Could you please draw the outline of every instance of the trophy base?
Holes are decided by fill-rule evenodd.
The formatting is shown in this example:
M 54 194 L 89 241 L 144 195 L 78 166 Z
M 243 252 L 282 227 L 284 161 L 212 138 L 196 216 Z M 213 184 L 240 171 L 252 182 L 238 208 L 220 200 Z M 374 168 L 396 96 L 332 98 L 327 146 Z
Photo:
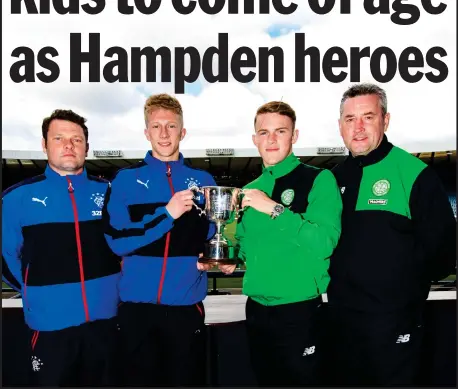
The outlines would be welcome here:
M 213 258 L 201 257 L 198 261 L 199 263 L 217 265 L 221 264 L 224 265 L 230 265 L 237 264 L 238 260 L 235 258 L 216 258 L 218 259 Z
M 234 254 L 234 250 L 231 244 L 225 239 L 218 236 L 205 245 L 204 252 L 202 258 L 198 258 L 200 263 L 211 264 L 217 265 L 218 264 L 237 264 L 238 261 Z

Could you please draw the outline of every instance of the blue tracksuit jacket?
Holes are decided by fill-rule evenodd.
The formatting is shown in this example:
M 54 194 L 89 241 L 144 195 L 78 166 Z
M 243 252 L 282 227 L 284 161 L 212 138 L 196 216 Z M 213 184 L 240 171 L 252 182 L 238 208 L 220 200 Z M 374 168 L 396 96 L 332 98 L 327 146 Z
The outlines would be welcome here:
M 87 175 L 86 171 L 79 175 L 60 176 L 48 166 L 44 174 L 24 181 L 6 190 L 2 197 L 2 232 L 3 280 L 22 293 L 23 307 L 26 322 L 31 329 L 42 331 L 50 331 L 63 329 L 99 319 L 107 319 L 116 315 L 119 299 L 117 286 L 120 275 L 120 259 L 109 248 L 104 237 L 101 217 L 104 197 L 109 182 Z
M 175 220 L 170 216 L 165 207 L 175 192 L 185 190 L 194 185 L 200 186 L 212 186 L 216 184 L 212 176 L 205 171 L 194 169 L 185 165 L 181 153 L 178 161 L 163 162 L 153 157 L 150 150 L 143 161 L 131 167 L 119 170 L 107 192 L 103 214 L 107 241 L 112 250 L 118 255 L 123 257 L 122 274 L 119 288 L 121 300 L 125 302 L 137 302 L 170 305 L 191 305 L 203 300 L 207 292 L 207 273 L 198 271 L 196 265 L 199 253 L 203 252 L 204 243 L 215 234 L 215 224 L 210 222 L 194 207 Z M 200 195 L 195 197 L 195 202 L 203 209 L 204 198 Z

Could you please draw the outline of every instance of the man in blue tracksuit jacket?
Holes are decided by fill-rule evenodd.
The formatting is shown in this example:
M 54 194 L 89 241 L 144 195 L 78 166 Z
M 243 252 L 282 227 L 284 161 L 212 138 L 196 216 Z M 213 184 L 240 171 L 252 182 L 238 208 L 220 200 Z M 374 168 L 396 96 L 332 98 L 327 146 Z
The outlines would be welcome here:
M 125 384 L 129 386 L 184 386 L 205 384 L 204 308 L 202 302 L 207 293 L 207 266 L 197 263 L 199 254 L 203 252 L 204 243 L 214 235 L 215 227 L 202 212 L 204 201 L 203 195 L 194 194 L 189 188 L 216 185 L 211 175 L 206 172 L 186 166 L 179 150 L 179 144 L 185 133 L 181 104 L 169 95 L 161 94 L 149 97 L 144 107 L 146 127 L 145 134 L 152 146 L 142 162 L 118 172 L 107 192 L 103 215 L 106 225 L 106 237 L 109 245 L 116 254 L 123 257 L 122 276 L 119 287 L 122 303 L 119 309 L 119 317 Z
M 43 139 L 43 148 L 48 157 L 48 163 L 44 174 L 26 180 L 7 189 L 2 195 L 2 232 L 3 280 L 22 293 L 23 308 L 25 320 L 31 331 L 31 356 L 30 367 L 32 384 L 43 386 L 95 386 L 116 384 L 117 361 L 116 348 L 117 328 L 116 317 L 119 298 L 117 288 L 120 275 L 120 259 L 109 248 L 104 237 L 101 214 L 108 182 L 88 175 L 84 167 L 84 163 L 88 148 L 88 132 L 84 118 L 71 111 L 57 110 L 49 117 L 44 119 L 42 127 Z

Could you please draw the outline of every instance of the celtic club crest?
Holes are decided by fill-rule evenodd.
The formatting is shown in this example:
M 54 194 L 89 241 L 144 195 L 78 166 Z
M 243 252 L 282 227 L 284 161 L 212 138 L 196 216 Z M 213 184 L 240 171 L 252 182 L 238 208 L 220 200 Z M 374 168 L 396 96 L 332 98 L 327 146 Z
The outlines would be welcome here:
M 384 179 L 378 181 L 373 184 L 372 189 L 373 194 L 377 196 L 381 196 L 385 195 L 389 192 L 390 188 L 390 184 L 388 180 Z
M 292 202 L 294 198 L 294 194 L 295 194 L 293 189 L 288 189 L 284 191 L 283 192 L 281 195 L 281 201 L 282 201 L 284 205 L 289 206 Z

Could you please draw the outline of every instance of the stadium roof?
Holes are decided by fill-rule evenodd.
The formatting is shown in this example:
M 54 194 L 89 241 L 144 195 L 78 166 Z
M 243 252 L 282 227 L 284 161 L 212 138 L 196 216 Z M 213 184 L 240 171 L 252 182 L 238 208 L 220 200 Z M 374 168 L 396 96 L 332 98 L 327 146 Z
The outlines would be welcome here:
M 183 155 L 188 158 L 228 157 L 258 157 L 259 153 L 254 146 L 249 148 L 210 148 L 188 149 L 182 149 Z M 412 154 L 424 153 L 456 151 L 456 145 L 447 141 L 414 141 L 397 145 Z M 116 159 L 139 160 L 144 158 L 146 150 L 126 150 L 122 149 L 116 150 L 91 150 L 90 148 L 87 159 L 103 159 L 102 154 L 111 152 L 114 154 L 109 159 Z M 348 150 L 341 144 L 332 147 L 328 146 L 322 147 L 294 147 L 294 153 L 300 157 L 306 157 L 333 154 L 348 155 Z M 46 156 L 41 149 L 37 150 L 2 150 L 2 159 L 8 159 L 35 160 L 45 160 Z M 120 154 L 118 157 L 116 153 Z
M 181 150 L 188 163 L 195 167 L 212 171 L 218 171 L 224 175 L 236 171 L 245 171 L 258 170 L 261 162 L 257 148 L 227 148 L 195 149 Z M 89 170 L 100 171 L 117 169 L 126 167 L 138 162 L 144 158 L 146 150 L 90 150 L 87 159 L 87 166 Z M 312 165 L 323 167 L 331 167 L 340 162 L 348 155 L 348 150 L 340 145 L 335 147 L 320 147 L 294 148 L 294 152 L 302 162 Z M 2 168 L 43 169 L 46 165 L 47 159 L 42 150 L 27 151 L 23 150 L 2 150 Z M 438 151 L 441 149 L 432 149 L 436 145 L 429 143 L 415 143 L 401 146 L 430 165 L 441 161 L 456 163 L 456 150 Z
M 186 150 L 182 151 L 187 163 L 193 167 L 210 172 L 220 184 L 233 184 L 239 180 L 244 183 L 260 174 L 262 167 L 262 162 L 256 149 L 210 149 Z M 119 169 L 127 167 L 143 160 L 146 150 L 94 150 L 89 152 L 86 164 L 88 172 L 95 175 L 101 175 L 107 178 L 112 177 Z M 46 155 L 41 151 L 2 150 L 2 170 L 6 177 L 31 176 L 43 171 L 47 163 Z M 343 147 L 327 148 L 295 148 L 293 153 L 304 163 L 330 169 L 347 157 L 348 151 Z M 456 164 L 456 150 L 448 151 L 422 152 L 412 153 L 429 165 L 447 165 Z
M 227 149 L 213 149 L 183 150 L 182 152 L 187 162 L 194 167 L 209 171 L 220 176 L 229 176 L 235 172 L 242 172 L 246 174 L 257 173 L 262 165 L 257 149 Z M 126 167 L 138 162 L 144 158 L 146 151 L 140 150 L 93 150 L 88 153 L 86 164 L 88 170 L 100 172 L 115 170 Z M 4 150 L 2 156 L 3 160 L 2 167 L 9 169 L 33 170 L 44 169 L 47 163 L 46 156 L 42 151 L 32 151 Z M 303 162 L 317 166 L 333 166 L 342 160 L 348 155 L 348 151 L 342 147 L 335 148 L 298 148 L 293 151 Z
M 259 157 L 258 149 L 254 148 L 220 148 L 184 149 L 182 152 L 185 158 L 234 157 Z M 89 150 L 87 160 L 113 159 L 141 160 L 145 157 L 146 150 L 99 150 Z M 319 148 L 315 147 L 303 148 L 294 148 L 294 153 L 298 156 L 305 156 L 303 157 L 322 155 L 337 153 L 340 155 L 348 155 L 348 151 L 340 145 L 332 148 L 330 147 Z M 45 160 L 46 156 L 42 150 L 2 150 L 2 159 Z
M 254 147 L 248 148 L 208 148 L 190 149 L 182 148 L 181 150 L 185 158 L 191 159 L 202 158 L 224 158 L 231 157 L 240 158 L 247 157 L 252 158 L 259 157 L 258 150 Z M 430 153 L 438 154 L 442 152 L 446 153 L 456 151 L 455 139 L 452 143 L 449 139 L 436 139 L 438 140 L 418 141 L 412 141 L 401 143 L 396 145 L 413 154 Z M 128 150 L 124 149 L 112 150 L 95 150 L 89 149 L 87 160 L 101 160 L 105 159 L 114 160 L 140 160 L 144 158 L 146 150 Z M 332 147 L 328 146 L 322 147 L 294 147 L 294 153 L 299 157 L 306 157 L 327 156 L 331 155 L 338 156 L 344 156 L 348 155 L 348 151 L 343 144 L 337 144 Z M 41 149 L 33 150 L 2 150 L 2 159 L 30 160 L 37 161 L 46 160 L 46 156 Z M 112 155 L 108 156 L 109 152 Z

